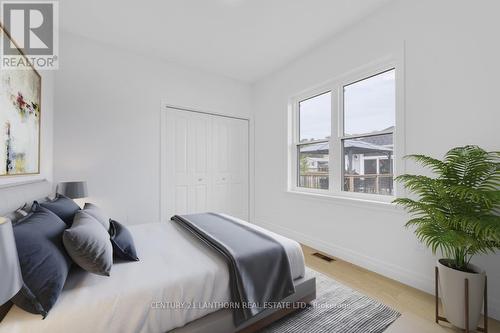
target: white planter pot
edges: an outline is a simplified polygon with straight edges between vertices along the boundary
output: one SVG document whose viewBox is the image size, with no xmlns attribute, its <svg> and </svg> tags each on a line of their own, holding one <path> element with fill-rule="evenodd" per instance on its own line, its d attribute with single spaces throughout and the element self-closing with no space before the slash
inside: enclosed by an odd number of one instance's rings
<svg viewBox="0 0 500 333">
<path fill-rule="evenodd" d="M 458 328 L 465 329 L 465 279 L 468 279 L 469 293 L 469 330 L 475 330 L 478 326 L 482 309 L 485 283 L 485 272 L 480 268 L 469 263 L 469 268 L 477 273 L 463 272 L 449 267 L 441 263 L 447 259 L 439 259 L 437 264 L 439 275 L 439 283 L 441 299 L 443 304 L 445 316 L 450 323 Z"/>
</svg>

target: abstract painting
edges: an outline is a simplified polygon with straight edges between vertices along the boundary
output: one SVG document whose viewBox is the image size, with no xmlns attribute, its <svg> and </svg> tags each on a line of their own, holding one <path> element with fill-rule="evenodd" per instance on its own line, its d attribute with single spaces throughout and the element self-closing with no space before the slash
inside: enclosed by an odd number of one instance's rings
<svg viewBox="0 0 500 333">
<path fill-rule="evenodd" d="M 40 173 L 40 128 L 41 78 L 38 72 L 30 66 L 13 69 L 0 69 L 0 176 L 35 174 Z M 2 38 L 11 38 L 8 34 L 0 27 Z M 23 56 L 20 50 L 20 56 Z"/>
</svg>

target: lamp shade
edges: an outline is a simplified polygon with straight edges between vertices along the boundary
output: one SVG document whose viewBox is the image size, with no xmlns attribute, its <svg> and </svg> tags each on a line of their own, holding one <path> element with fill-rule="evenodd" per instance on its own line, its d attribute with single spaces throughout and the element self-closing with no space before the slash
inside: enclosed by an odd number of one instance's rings
<svg viewBox="0 0 500 333">
<path fill-rule="evenodd" d="M 0 305 L 4 304 L 12 298 L 21 288 L 23 284 L 22 276 L 20 268 L 18 255 L 11 220 L 1 217 L 0 217 L 0 265 L 1 269 L 0 280 Z"/>
<path fill-rule="evenodd" d="M 84 198 L 88 196 L 87 184 L 85 181 L 75 181 L 73 182 L 65 182 L 59 183 L 58 189 L 58 193 L 62 194 L 67 197 L 73 199 L 75 199 Z"/>
</svg>

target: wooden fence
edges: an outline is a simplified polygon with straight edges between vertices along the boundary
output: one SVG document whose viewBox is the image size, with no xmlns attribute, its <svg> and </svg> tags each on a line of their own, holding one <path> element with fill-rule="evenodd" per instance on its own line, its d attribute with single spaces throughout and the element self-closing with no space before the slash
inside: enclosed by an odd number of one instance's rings
<svg viewBox="0 0 500 333">
<path fill-rule="evenodd" d="M 344 191 L 391 195 L 393 192 L 393 174 L 370 174 L 368 175 L 344 175 Z M 301 175 L 300 174 L 299 185 L 301 187 L 323 189 L 328 189 L 329 179 L 328 172 L 309 172 Z"/>
</svg>

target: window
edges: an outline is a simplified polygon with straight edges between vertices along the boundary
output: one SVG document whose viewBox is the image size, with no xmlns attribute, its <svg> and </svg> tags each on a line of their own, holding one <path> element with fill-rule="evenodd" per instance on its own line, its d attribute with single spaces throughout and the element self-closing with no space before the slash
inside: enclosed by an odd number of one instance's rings
<svg viewBox="0 0 500 333">
<path fill-rule="evenodd" d="M 329 168 L 330 156 L 329 139 L 331 135 L 331 92 L 327 92 L 299 102 L 299 134 L 300 142 L 296 145 L 297 153 L 298 186 L 304 188 L 325 189 L 329 189 Z"/>
<path fill-rule="evenodd" d="M 343 99 L 344 131 L 341 137 L 344 156 L 344 191 L 391 195 L 393 191 L 393 134 L 395 126 L 395 70 L 392 69 L 344 86 L 343 91 Z M 385 168 L 383 173 L 379 165 L 385 160 Z"/>
<path fill-rule="evenodd" d="M 359 81 L 343 86 L 344 115 L 344 135 L 355 135 L 386 131 L 395 126 L 395 70 L 393 69 L 387 71 Z"/>
<path fill-rule="evenodd" d="M 393 66 L 367 74 L 354 76 L 350 79 L 334 82 L 324 87 L 324 89 L 296 99 L 292 106 L 294 111 L 293 130 L 293 165 L 292 189 L 334 194 L 345 194 L 355 192 L 374 195 L 394 195 L 393 178 L 395 166 L 394 136 L 396 124 L 396 70 Z"/>
</svg>

